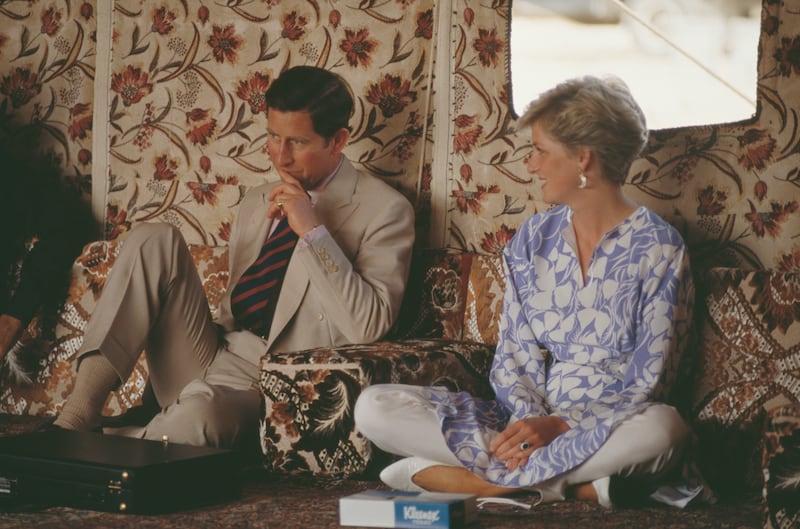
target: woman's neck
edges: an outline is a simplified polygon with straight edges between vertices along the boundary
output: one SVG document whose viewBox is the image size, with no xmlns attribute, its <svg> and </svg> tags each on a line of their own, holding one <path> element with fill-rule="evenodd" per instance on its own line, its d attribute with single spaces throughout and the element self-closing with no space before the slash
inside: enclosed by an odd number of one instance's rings
<svg viewBox="0 0 800 529">
<path fill-rule="evenodd" d="M 615 186 L 612 190 L 605 192 L 596 191 L 578 204 L 571 205 L 573 212 L 572 220 L 577 238 L 593 247 L 598 243 L 603 236 L 621 223 L 636 210 L 637 204 L 625 196 L 619 187 Z"/>
</svg>

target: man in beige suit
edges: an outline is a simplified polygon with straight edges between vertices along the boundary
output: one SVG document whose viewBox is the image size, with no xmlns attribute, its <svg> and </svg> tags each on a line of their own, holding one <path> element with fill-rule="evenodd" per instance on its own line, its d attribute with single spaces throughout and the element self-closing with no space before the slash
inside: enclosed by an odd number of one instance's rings
<svg viewBox="0 0 800 529">
<path fill-rule="evenodd" d="M 127 426 L 114 432 L 131 436 L 191 444 L 232 447 L 256 428 L 259 414 L 258 361 L 264 353 L 377 341 L 390 329 L 398 314 L 408 274 L 414 235 L 413 209 L 407 199 L 382 181 L 357 171 L 341 153 L 348 140 L 353 98 L 343 79 L 323 69 L 302 66 L 286 70 L 267 90 L 268 151 L 281 180 L 248 191 L 237 213 L 229 248 L 229 284 L 217 315 L 212 316 L 190 254 L 178 230 L 166 224 L 141 224 L 128 235 L 84 335 L 75 387 L 54 425 L 70 429 L 93 429 L 99 426 L 101 410 L 110 390 L 129 375 L 143 349 L 147 354 L 151 385 L 160 411 L 143 426 Z M 295 238 L 294 249 L 286 245 L 288 265 L 274 292 L 262 304 L 248 301 L 247 294 L 261 292 L 260 272 L 255 273 L 265 241 L 282 234 Z M 265 256 L 267 268 L 282 269 L 269 261 Z M 241 286 L 255 280 L 256 288 Z"/>
</svg>

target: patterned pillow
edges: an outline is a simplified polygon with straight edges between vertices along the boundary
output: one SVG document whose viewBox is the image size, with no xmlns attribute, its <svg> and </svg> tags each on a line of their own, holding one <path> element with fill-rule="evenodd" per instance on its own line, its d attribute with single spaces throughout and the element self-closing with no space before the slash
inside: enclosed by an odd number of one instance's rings
<svg viewBox="0 0 800 529">
<path fill-rule="evenodd" d="M 444 338 L 458 340 L 462 339 L 467 282 L 473 257 L 472 253 L 446 249 L 420 251 L 416 253 L 412 262 L 408 283 L 399 318 L 395 328 L 386 339 L 425 338 Z"/>
<path fill-rule="evenodd" d="M 724 493 L 737 483 L 760 487 L 760 461 L 756 450 L 765 411 L 792 402 L 800 402 L 800 373 L 797 368 L 800 363 L 800 274 L 762 270 L 751 271 L 729 268 L 712 268 L 703 284 L 707 291 L 699 294 L 700 326 L 700 351 L 692 399 L 692 413 L 701 448 L 700 461 L 710 482 Z"/>
<path fill-rule="evenodd" d="M 487 380 L 495 347 L 479 343 L 426 339 L 410 339 L 291 352 L 267 353 L 260 361 L 260 388 L 264 401 L 263 417 L 260 423 L 260 436 L 265 468 L 272 472 L 304 474 L 308 473 L 340 477 L 348 477 L 368 472 L 368 465 L 376 464 L 371 443 L 355 428 L 352 410 L 362 389 L 372 384 L 385 383 L 443 386 L 452 391 L 465 391 L 482 398 L 493 398 L 493 393 Z"/>
<path fill-rule="evenodd" d="M 497 253 L 490 255 L 477 255 L 473 257 L 467 288 L 464 318 L 464 340 L 496 345 L 498 339 L 499 316 L 502 309 L 505 284 L 505 276 L 502 255 Z"/>
</svg>

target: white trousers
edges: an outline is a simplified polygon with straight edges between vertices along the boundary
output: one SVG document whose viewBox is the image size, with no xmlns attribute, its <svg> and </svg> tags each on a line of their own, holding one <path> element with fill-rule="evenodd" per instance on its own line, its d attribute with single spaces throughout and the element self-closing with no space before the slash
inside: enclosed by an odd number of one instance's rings
<svg viewBox="0 0 800 529">
<path fill-rule="evenodd" d="M 642 412 L 628 419 L 614 429 L 606 441 L 593 456 L 572 470 L 530 487 L 540 493 L 543 501 L 564 500 L 567 486 L 594 482 L 615 476 L 629 477 L 638 476 L 655 476 L 667 471 L 677 462 L 689 432 L 688 427 L 674 408 L 664 404 L 653 404 Z M 421 387 L 395 384 L 379 384 L 365 389 L 357 401 L 355 408 L 356 427 L 379 448 L 390 453 L 407 457 L 416 456 L 450 466 L 463 466 L 447 446 L 433 404 L 425 398 Z M 485 447 L 490 444 L 492 436 L 484 439 Z"/>
</svg>

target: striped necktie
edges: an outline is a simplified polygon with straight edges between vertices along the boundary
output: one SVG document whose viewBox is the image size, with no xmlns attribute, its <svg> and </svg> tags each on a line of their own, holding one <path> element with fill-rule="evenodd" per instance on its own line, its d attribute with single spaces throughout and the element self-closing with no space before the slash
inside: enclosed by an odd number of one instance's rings
<svg viewBox="0 0 800 529">
<path fill-rule="evenodd" d="M 239 326 L 262 336 L 267 336 L 281 284 L 288 264 L 298 239 L 297 235 L 289 226 L 285 216 L 278 224 L 272 234 L 268 236 L 256 260 L 245 272 L 233 289 L 231 300 L 231 310 Z"/>
</svg>

